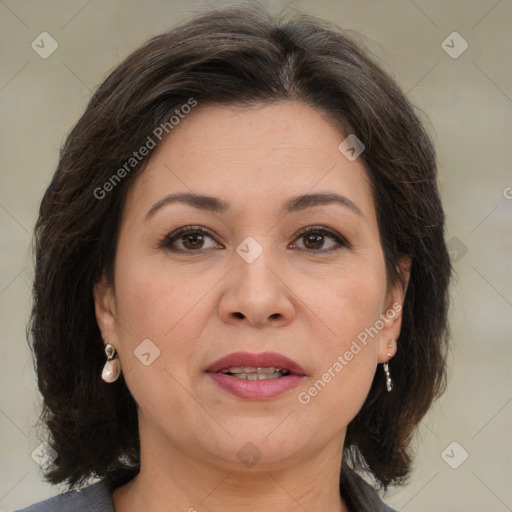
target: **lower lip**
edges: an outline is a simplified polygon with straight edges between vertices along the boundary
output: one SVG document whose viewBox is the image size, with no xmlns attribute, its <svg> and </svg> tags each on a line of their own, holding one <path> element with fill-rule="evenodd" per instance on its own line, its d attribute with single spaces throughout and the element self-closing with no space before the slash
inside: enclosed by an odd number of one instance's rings
<svg viewBox="0 0 512 512">
<path fill-rule="evenodd" d="M 218 373 L 207 372 L 207 375 L 221 388 L 241 398 L 253 400 L 263 400 L 275 398 L 296 387 L 301 383 L 305 376 L 293 375 L 289 375 L 273 379 L 259 380 L 246 380 Z"/>
</svg>

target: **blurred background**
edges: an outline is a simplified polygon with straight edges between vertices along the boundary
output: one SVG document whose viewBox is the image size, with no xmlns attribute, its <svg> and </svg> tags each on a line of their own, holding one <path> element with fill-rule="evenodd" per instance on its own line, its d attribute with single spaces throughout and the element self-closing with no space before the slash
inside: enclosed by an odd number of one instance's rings
<svg viewBox="0 0 512 512">
<path fill-rule="evenodd" d="M 298 10 L 332 20 L 363 44 L 395 78 L 418 109 L 435 142 L 438 153 L 441 189 L 447 217 L 447 238 L 456 273 L 451 292 L 452 345 L 448 389 L 423 422 L 416 439 L 417 463 L 408 487 L 392 489 L 383 499 L 397 510 L 421 512 L 500 512 L 512 509 L 511 465 L 512 375 L 512 71 L 512 2 L 508 0 L 331 0 L 277 1 L 260 2 L 271 13 Z M 38 459 L 42 449 L 35 429 L 39 400 L 25 329 L 31 306 L 32 259 L 28 250 L 40 200 L 56 168 L 60 146 L 83 112 L 92 93 L 116 64 L 144 41 L 200 11 L 237 2 L 161 0 L 49 0 L 45 1 L 1 0 L 0 5 L 0 103 L 1 107 L 0 230 L 0 341 L 0 512 L 10 510 L 56 494 L 62 489 L 43 483 Z"/>
</svg>

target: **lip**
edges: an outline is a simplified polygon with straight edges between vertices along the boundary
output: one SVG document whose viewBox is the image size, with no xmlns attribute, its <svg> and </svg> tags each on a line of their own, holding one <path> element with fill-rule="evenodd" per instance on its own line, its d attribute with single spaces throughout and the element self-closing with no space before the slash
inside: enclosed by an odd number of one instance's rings
<svg viewBox="0 0 512 512">
<path fill-rule="evenodd" d="M 244 352 L 235 352 L 227 355 L 217 360 L 206 369 L 206 372 L 217 373 L 223 369 L 240 366 L 253 367 L 272 367 L 289 370 L 291 374 L 298 376 L 305 376 L 305 372 L 300 364 L 281 354 L 267 351 L 259 354 Z"/>
<path fill-rule="evenodd" d="M 275 398 L 298 386 L 306 376 L 304 370 L 301 365 L 281 354 L 273 352 L 266 352 L 258 354 L 246 352 L 236 352 L 220 358 L 207 368 L 206 373 L 221 389 L 241 398 L 253 400 L 265 400 Z M 219 373 L 223 369 L 235 366 L 260 367 L 275 367 L 289 370 L 291 374 L 274 379 L 249 381 Z"/>
</svg>

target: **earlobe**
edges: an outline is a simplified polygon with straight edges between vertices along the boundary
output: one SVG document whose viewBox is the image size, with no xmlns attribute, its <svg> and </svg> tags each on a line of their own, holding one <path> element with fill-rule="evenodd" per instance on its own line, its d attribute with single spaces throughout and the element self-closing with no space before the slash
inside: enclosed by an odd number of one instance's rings
<svg viewBox="0 0 512 512">
<path fill-rule="evenodd" d="M 96 283 L 93 288 L 93 293 L 96 319 L 103 339 L 105 343 L 112 343 L 116 341 L 116 317 L 114 296 L 112 288 L 104 275 L 100 282 Z"/>
</svg>

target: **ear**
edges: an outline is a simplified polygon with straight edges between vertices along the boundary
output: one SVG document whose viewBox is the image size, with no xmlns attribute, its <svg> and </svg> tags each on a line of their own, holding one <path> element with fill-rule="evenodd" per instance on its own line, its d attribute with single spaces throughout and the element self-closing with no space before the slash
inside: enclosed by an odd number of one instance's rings
<svg viewBox="0 0 512 512">
<path fill-rule="evenodd" d="M 387 362 L 395 355 L 398 348 L 397 343 L 401 328 L 402 322 L 402 312 L 407 288 L 409 283 L 411 266 L 411 259 L 407 254 L 400 258 L 397 268 L 399 278 L 395 284 L 391 286 L 387 293 L 384 310 L 382 313 L 381 318 L 384 325 L 380 332 L 378 356 L 379 363 Z"/>
<path fill-rule="evenodd" d="M 103 275 L 100 282 L 99 282 L 94 285 L 93 292 L 95 308 L 95 313 L 97 322 L 104 342 L 109 343 L 117 347 L 116 314 L 114 292 L 105 275 Z"/>
</svg>

